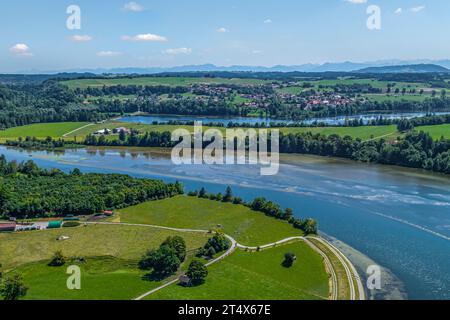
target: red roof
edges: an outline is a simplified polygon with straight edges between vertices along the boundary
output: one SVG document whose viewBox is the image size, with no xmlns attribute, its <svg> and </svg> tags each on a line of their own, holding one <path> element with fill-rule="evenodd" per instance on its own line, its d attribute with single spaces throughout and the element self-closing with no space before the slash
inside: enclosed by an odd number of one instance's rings
<svg viewBox="0 0 450 320">
<path fill-rule="evenodd" d="M 103 211 L 104 214 L 108 215 L 112 215 L 114 213 L 111 211 Z"/>
<path fill-rule="evenodd" d="M 16 223 L 0 223 L 0 229 L 9 229 L 14 228 L 15 230 L 16 224 Z"/>
</svg>

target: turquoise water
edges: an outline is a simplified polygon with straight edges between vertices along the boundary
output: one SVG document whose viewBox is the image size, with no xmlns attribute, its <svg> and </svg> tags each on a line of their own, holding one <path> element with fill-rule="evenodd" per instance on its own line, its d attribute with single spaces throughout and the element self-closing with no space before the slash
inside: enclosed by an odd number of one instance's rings
<svg viewBox="0 0 450 320">
<path fill-rule="evenodd" d="M 317 218 L 322 231 L 348 244 L 388 269 L 400 280 L 402 284 L 388 284 L 402 287 L 410 299 L 450 299 L 450 177 L 395 167 L 363 164 L 341 160 L 306 156 L 287 156 L 283 158 L 279 174 L 275 176 L 260 176 L 258 166 L 239 166 L 235 165 L 219 166 L 195 165 L 174 166 L 168 157 L 160 153 L 107 149 L 80 149 L 58 154 L 46 152 L 30 152 L 0 147 L 0 154 L 5 154 L 8 159 L 20 161 L 32 159 L 43 167 L 67 170 L 78 166 L 83 172 L 119 172 L 141 177 L 161 178 L 167 181 L 181 180 L 189 190 L 204 186 L 211 192 L 223 192 L 226 185 L 231 185 L 235 194 L 249 200 L 258 196 L 263 196 L 284 206 L 293 208 L 297 216 Z M 384 292 L 377 297 L 381 298 L 389 292 Z"/>
<path fill-rule="evenodd" d="M 241 124 L 272 123 L 289 123 L 292 121 L 267 118 L 231 117 L 219 117 L 197 116 L 158 115 L 149 115 L 147 116 L 130 116 L 119 118 L 119 121 L 135 123 L 151 124 L 155 122 L 162 123 L 166 123 L 170 121 L 179 121 L 184 122 L 201 121 L 205 123 L 217 123 L 225 125 L 225 126 L 230 122 Z M 423 112 L 419 112 L 415 113 L 384 113 L 386 114 L 377 113 L 357 115 L 320 118 L 314 118 L 302 121 L 306 124 L 311 124 L 315 122 L 322 122 L 331 125 L 341 125 L 350 120 L 361 120 L 365 123 L 371 120 L 375 120 L 381 116 L 385 119 L 402 119 L 400 118 L 408 119 L 416 117 L 421 117 L 427 114 Z M 434 114 L 439 115 L 448 114 L 448 112 L 438 112 Z"/>
</svg>

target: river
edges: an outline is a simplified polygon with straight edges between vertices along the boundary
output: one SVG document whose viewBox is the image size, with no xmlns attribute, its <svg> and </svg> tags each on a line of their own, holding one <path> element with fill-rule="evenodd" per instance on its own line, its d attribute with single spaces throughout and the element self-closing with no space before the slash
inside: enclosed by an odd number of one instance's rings
<svg viewBox="0 0 450 320">
<path fill-rule="evenodd" d="M 293 121 L 267 118 L 249 117 L 223 117 L 201 116 L 197 116 L 165 115 L 146 115 L 144 116 L 127 116 L 117 119 L 118 121 L 136 123 L 151 124 L 155 122 L 162 123 L 167 123 L 171 121 L 187 122 L 200 121 L 207 123 L 214 123 L 221 124 L 225 126 L 231 122 L 236 123 L 241 125 L 244 124 L 278 123 L 293 123 Z M 303 120 L 302 124 L 309 125 L 317 122 L 324 123 L 331 126 L 336 125 L 342 125 L 351 120 L 362 120 L 366 125 L 369 121 L 378 119 L 380 117 L 391 120 L 400 119 L 408 119 L 426 116 L 426 112 L 412 112 L 410 113 L 375 113 L 344 116 L 318 118 L 314 118 Z M 442 115 L 449 114 L 450 112 L 436 112 L 432 115 Z"/>
<path fill-rule="evenodd" d="M 450 299 L 450 177 L 416 170 L 387 166 L 361 164 L 345 160 L 296 155 L 283 155 L 279 173 L 275 176 L 259 176 L 259 167 L 231 165 L 224 166 L 192 165 L 174 166 L 167 154 L 159 151 L 143 151 L 136 149 L 86 149 L 68 150 L 63 153 L 56 153 L 40 151 L 25 151 L 1 146 L 0 151 L 9 160 L 23 161 L 31 159 L 41 166 L 47 168 L 57 168 L 67 171 L 78 166 L 83 172 L 116 172 L 130 174 L 134 176 L 158 178 L 168 181 L 180 180 L 185 184 L 187 191 L 205 186 L 209 192 L 224 192 L 226 184 L 232 186 L 234 194 L 249 200 L 259 196 L 263 196 L 286 207 L 292 207 L 297 217 L 315 217 L 319 222 L 319 228 L 328 236 L 338 239 L 352 248 L 342 246 L 362 276 L 368 264 L 377 263 L 383 267 L 382 280 L 382 290 L 373 292 L 373 298 L 386 299 L 407 297 L 411 299 Z"/>
</svg>

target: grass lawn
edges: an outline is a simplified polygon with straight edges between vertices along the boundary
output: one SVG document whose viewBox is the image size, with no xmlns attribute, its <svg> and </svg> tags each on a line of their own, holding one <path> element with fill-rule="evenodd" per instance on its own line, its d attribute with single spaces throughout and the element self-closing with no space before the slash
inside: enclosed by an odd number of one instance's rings
<svg viewBox="0 0 450 320">
<path fill-rule="evenodd" d="M 193 300 L 197 299 L 216 300 L 235 299 L 239 300 L 282 299 L 291 300 L 300 299 L 304 300 L 327 299 L 328 295 L 328 276 L 325 270 L 322 257 L 311 249 L 308 245 L 301 241 L 253 253 L 238 250 L 230 256 L 208 268 L 209 274 L 204 284 L 196 287 L 185 287 L 174 285 L 167 287 L 149 296 L 148 299 L 183 300 Z M 292 267 L 286 268 L 281 265 L 286 252 L 291 252 L 295 254 L 297 259 Z"/>
<path fill-rule="evenodd" d="M 446 124 L 442 125 L 424 126 L 416 127 L 415 130 L 418 131 L 423 131 L 429 133 L 433 138 L 437 140 L 444 136 L 444 138 L 449 139 L 450 139 L 450 124 Z"/>
<path fill-rule="evenodd" d="M 0 140 L 13 139 L 17 139 L 19 136 L 24 138 L 28 136 L 33 137 L 41 138 L 45 138 L 49 136 L 53 138 L 58 138 L 69 132 L 88 124 L 89 123 L 83 122 L 64 122 L 60 123 L 44 123 L 34 124 L 23 126 L 11 128 L 0 132 Z"/>
<path fill-rule="evenodd" d="M 219 224 L 223 226 L 225 232 L 242 244 L 252 246 L 256 246 L 274 242 L 288 237 L 302 235 L 301 231 L 292 227 L 291 225 L 284 221 L 277 220 L 266 216 L 262 213 L 253 211 L 244 206 L 184 196 L 180 196 L 172 198 L 156 201 L 147 202 L 136 206 L 127 208 L 120 211 L 121 222 L 158 225 L 179 228 L 208 229 L 215 229 Z"/>
<path fill-rule="evenodd" d="M 363 140 L 371 139 L 373 137 L 375 138 L 391 134 L 395 137 L 395 133 L 398 133 L 397 128 L 394 124 L 389 126 L 372 126 L 350 127 L 324 127 L 302 128 L 281 128 L 280 131 L 287 134 L 289 133 L 308 132 L 319 133 L 327 135 L 337 134 L 341 136 L 350 136 L 354 138 L 359 138 Z"/>
<path fill-rule="evenodd" d="M 189 77 L 138 77 L 136 78 L 123 78 L 101 79 L 80 79 L 64 81 L 62 83 L 73 89 L 76 88 L 101 87 L 105 86 L 126 85 L 156 86 L 156 85 L 179 86 L 189 86 L 193 84 L 243 84 L 263 84 L 269 81 L 257 79 L 223 78 L 211 78 Z"/>
<path fill-rule="evenodd" d="M 380 102 L 391 101 L 400 101 L 404 100 L 409 101 L 416 101 L 420 102 L 423 101 L 428 98 L 431 98 L 431 95 L 423 94 L 424 95 L 416 94 L 409 94 L 409 93 L 404 95 L 398 94 L 399 95 L 373 94 L 367 94 L 363 96 L 367 97 L 369 100 L 374 101 Z"/>
<path fill-rule="evenodd" d="M 420 88 L 426 88 L 430 86 L 428 84 L 420 83 L 409 82 L 389 81 L 382 81 L 374 79 L 338 79 L 334 80 L 328 80 L 308 81 L 305 82 L 315 85 L 317 89 L 320 85 L 325 86 L 333 86 L 339 84 L 343 85 L 362 84 L 360 85 L 369 84 L 375 88 L 379 88 L 385 90 L 387 89 L 388 84 L 395 85 L 391 88 L 395 91 L 398 87 L 401 91 L 401 89 L 405 88 L 409 89 L 416 88 L 416 90 Z"/>
<path fill-rule="evenodd" d="M 207 240 L 207 235 L 196 233 L 183 233 L 147 227 L 104 225 L 90 225 L 74 228 L 66 228 L 51 230 L 16 233 L 0 234 L 0 261 L 6 270 L 25 264 L 50 259 L 56 250 L 61 250 L 65 256 L 82 256 L 87 257 L 110 256 L 127 260 L 137 260 L 150 248 L 158 247 L 168 236 L 181 235 L 185 240 L 189 250 L 201 247 Z M 70 240 L 60 241 L 55 239 L 62 235 L 69 236 Z"/>
<path fill-rule="evenodd" d="M 34 263 L 25 265 L 15 270 L 23 276 L 24 282 L 29 289 L 25 298 L 27 300 L 120 300 L 130 300 L 160 285 L 160 282 L 150 281 L 146 280 L 144 271 L 139 270 L 135 261 L 123 260 L 111 257 L 98 257 L 94 258 L 87 258 L 86 263 L 77 263 L 67 262 L 65 266 L 59 267 L 50 267 L 44 262 Z M 81 290 L 71 290 L 67 289 L 66 282 L 69 276 L 66 272 L 68 266 L 73 264 L 78 265 L 81 271 Z"/>
<path fill-rule="evenodd" d="M 77 141 L 81 141 L 88 135 L 103 129 L 112 129 L 121 127 L 125 127 L 131 129 L 135 129 L 142 133 L 149 132 L 163 132 L 168 131 L 170 132 L 182 128 L 193 132 L 193 126 L 183 125 L 158 125 L 135 123 L 112 121 L 108 121 L 104 123 L 91 125 L 83 128 L 87 123 L 83 122 L 51 123 L 36 124 L 12 128 L 0 132 L 0 142 L 9 139 L 13 140 L 22 137 L 33 136 L 43 139 L 49 136 L 56 138 L 62 138 L 64 134 L 68 133 L 79 128 L 82 128 L 64 137 L 65 140 L 72 140 L 77 138 Z M 392 137 L 396 138 L 397 129 L 395 125 L 389 126 L 373 126 L 351 127 L 295 127 L 279 128 L 281 132 L 286 134 L 291 133 L 307 132 L 320 133 L 326 135 L 337 134 L 341 136 L 349 135 L 354 138 L 359 138 L 363 140 L 380 137 L 389 134 L 393 134 Z M 119 135 L 109 135 L 106 139 L 117 139 Z M 226 128 L 218 127 L 220 131 L 225 132 Z M 206 131 L 209 127 L 204 126 L 202 130 Z"/>
<path fill-rule="evenodd" d="M 338 285 L 338 300 L 346 300 L 350 299 L 350 289 L 347 276 L 343 264 L 339 261 L 338 257 L 328 249 L 328 247 L 323 244 L 319 241 L 316 240 L 312 237 L 307 239 L 310 241 L 323 252 L 327 255 L 336 273 Z M 354 287 L 357 288 L 357 286 Z"/>
</svg>

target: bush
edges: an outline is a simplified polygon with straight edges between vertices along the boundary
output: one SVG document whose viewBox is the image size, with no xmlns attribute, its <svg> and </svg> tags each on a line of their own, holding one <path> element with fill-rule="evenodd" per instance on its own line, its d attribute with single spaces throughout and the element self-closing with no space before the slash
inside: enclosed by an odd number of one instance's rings
<svg viewBox="0 0 450 320">
<path fill-rule="evenodd" d="M 77 227 L 81 225 L 79 222 L 75 221 L 66 221 L 68 222 L 64 222 L 63 225 L 64 228 Z"/>
<path fill-rule="evenodd" d="M 66 261 L 64 256 L 63 255 L 61 251 L 56 251 L 53 256 L 52 260 L 50 261 L 48 265 L 51 266 L 55 266 L 55 267 L 59 266 L 63 266 L 64 265 Z"/>
<path fill-rule="evenodd" d="M 169 237 L 161 244 L 163 245 L 161 246 L 166 245 L 174 249 L 175 250 L 180 261 L 182 262 L 185 260 L 186 254 L 186 244 L 183 238 L 179 236 L 172 236 L 174 237 Z"/>
<path fill-rule="evenodd" d="M 285 254 L 283 263 L 282 264 L 283 266 L 288 268 L 292 266 L 296 259 L 296 257 L 294 253 L 289 252 Z"/>
<path fill-rule="evenodd" d="M 201 261 L 197 260 L 195 260 L 190 263 L 188 270 L 186 274 L 190 279 L 192 285 L 198 285 L 204 283 L 206 276 L 207 278 L 208 272 L 206 267 Z"/>
</svg>

